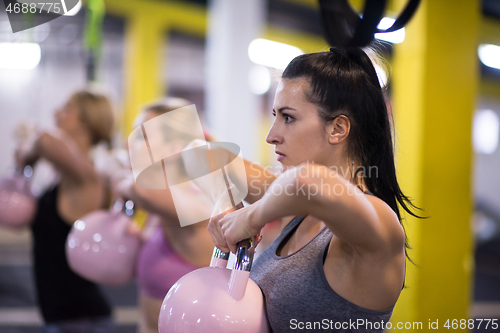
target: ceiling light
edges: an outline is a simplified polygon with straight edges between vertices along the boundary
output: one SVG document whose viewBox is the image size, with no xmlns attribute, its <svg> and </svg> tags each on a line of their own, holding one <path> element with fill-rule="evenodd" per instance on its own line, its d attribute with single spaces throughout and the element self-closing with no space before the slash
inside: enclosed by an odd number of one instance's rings
<svg viewBox="0 0 500 333">
<path fill-rule="evenodd" d="M 257 64 L 284 70 L 291 60 L 292 60 L 297 56 L 304 53 L 299 48 L 289 45 L 264 39 L 255 39 L 249 44 L 248 53 L 250 60 Z"/>
<path fill-rule="evenodd" d="M 500 69 L 500 46 L 489 44 L 481 44 L 478 49 L 478 54 L 480 59 L 483 64 L 489 67 Z"/>
<path fill-rule="evenodd" d="M 41 58 L 41 49 L 39 45 L 35 43 L 0 43 L 0 68 L 19 69 L 32 69 L 36 67 L 39 63 Z"/>
<path fill-rule="evenodd" d="M 474 117 L 473 128 L 473 138 L 474 148 L 477 153 L 492 154 L 496 149 L 498 145 L 499 135 L 499 131 L 500 123 L 498 114 L 491 110 L 480 110 L 476 112 Z"/>
</svg>

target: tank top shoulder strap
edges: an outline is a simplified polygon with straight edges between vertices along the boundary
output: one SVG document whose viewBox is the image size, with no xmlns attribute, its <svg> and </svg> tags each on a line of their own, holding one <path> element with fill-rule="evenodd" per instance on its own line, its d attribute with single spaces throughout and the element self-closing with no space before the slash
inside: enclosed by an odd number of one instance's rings
<svg viewBox="0 0 500 333">
<path fill-rule="evenodd" d="M 284 227 L 280 234 L 269 247 L 271 248 L 272 247 L 277 248 L 286 237 L 294 230 L 295 230 L 298 225 L 303 221 L 305 217 L 297 216 L 296 216 Z"/>
<path fill-rule="evenodd" d="M 305 218 L 305 215 L 304 217 L 298 216 L 296 216 L 284 227 L 280 236 L 283 235 L 286 237 L 286 235 L 287 235 L 299 225 Z"/>
</svg>

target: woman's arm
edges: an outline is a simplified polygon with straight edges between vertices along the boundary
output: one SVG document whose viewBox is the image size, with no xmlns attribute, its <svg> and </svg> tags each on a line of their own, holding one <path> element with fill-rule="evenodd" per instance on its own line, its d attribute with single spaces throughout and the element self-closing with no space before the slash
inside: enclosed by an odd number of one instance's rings
<svg viewBox="0 0 500 333">
<path fill-rule="evenodd" d="M 111 180 L 113 191 L 117 195 L 133 201 L 138 207 L 160 216 L 164 222 L 171 223 L 176 226 L 180 226 L 176 208 L 169 188 L 163 189 L 146 189 L 138 186 L 133 177 L 132 171 L 124 169 L 118 172 Z M 186 199 L 180 204 L 187 205 L 186 207 L 176 207 L 185 212 L 190 212 L 197 215 L 201 212 L 206 213 L 211 213 L 208 206 L 201 202 L 196 201 L 196 198 L 190 193 L 186 193 Z"/>
<path fill-rule="evenodd" d="M 285 172 L 274 181 L 262 199 L 252 205 L 235 212 L 228 214 L 221 219 L 210 223 L 209 229 L 216 246 L 222 250 L 229 249 L 233 251 L 237 242 L 243 239 L 256 235 L 266 223 L 291 215 L 297 215 L 302 216 L 311 215 L 324 222 L 334 234 L 360 252 L 373 252 L 384 251 L 388 249 L 401 250 L 404 245 L 404 234 L 396 214 L 380 199 L 367 197 L 354 185 L 334 171 L 323 166 L 310 164 L 296 167 Z"/>
<path fill-rule="evenodd" d="M 81 183 L 86 182 L 97 181 L 98 177 L 91 162 L 85 154 L 80 151 L 72 139 L 62 133 L 57 133 L 41 132 L 29 150 L 25 151 L 20 151 L 16 152 L 18 162 L 24 164 L 29 164 L 35 162 L 38 158 L 43 157 L 49 161 L 66 177 L 73 181 Z"/>
<path fill-rule="evenodd" d="M 177 220 L 177 215 L 171 194 L 169 190 L 151 189 L 146 189 L 137 185 L 135 181 L 131 170 L 127 169 L 121 169 L 111 176 L 111 184 L 112 190 L 117 196 L 122 197 L 128 200 L 132 200 L 136 206 L 150 212 L 164 217 L 169 220 Z"/>
</svg>

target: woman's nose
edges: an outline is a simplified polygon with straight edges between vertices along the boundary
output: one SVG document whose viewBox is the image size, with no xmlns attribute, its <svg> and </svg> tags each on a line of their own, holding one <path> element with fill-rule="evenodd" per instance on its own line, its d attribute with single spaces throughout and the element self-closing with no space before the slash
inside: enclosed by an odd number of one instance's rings
<svg viewBox="0 0 500 333">
<path fill-rule="evenodd" d="M 57 107 L 54 113 L 54 116 L 59 117 L 62 113 L 63 115 L 64 109 L 62 107 L 58 107 L 58 109 Z"/>
<path fill-rule="evenodd" d="M 266 137 L 266 142 L 270 144 L 281 144 L 283 141 L 283 139 L 275 125 L 275 123 L 274 122 L 268 133 Z"/>
</svg>

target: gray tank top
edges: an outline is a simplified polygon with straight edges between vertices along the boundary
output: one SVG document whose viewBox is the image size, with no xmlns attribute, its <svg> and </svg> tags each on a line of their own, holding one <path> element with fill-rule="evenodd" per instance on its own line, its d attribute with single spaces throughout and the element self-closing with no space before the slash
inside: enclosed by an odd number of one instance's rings
<svg viewBox="0 0 500 333">
<path fill-rule="evenodd" d="M 284 229 L 278 238 L 256 258 L 252 266 L 250 278 L 257 283 L 263 292 L 268 319 L 273 332 L 277 333 L 294 331 L 309 332 L 382 332 L 391 316 L 393 308 L 382 311 L 377 311 L 363 308 L 354 304 L 337 294 L 330 286 L 324 273 L 323 266 L 329 244 L 333 234 L 326 226 L 298 251 L 288 256 L 280 257 L 276 253 L 283 240 L 299 226 L 304 217 L 295 217 Z"/>
</svg>

